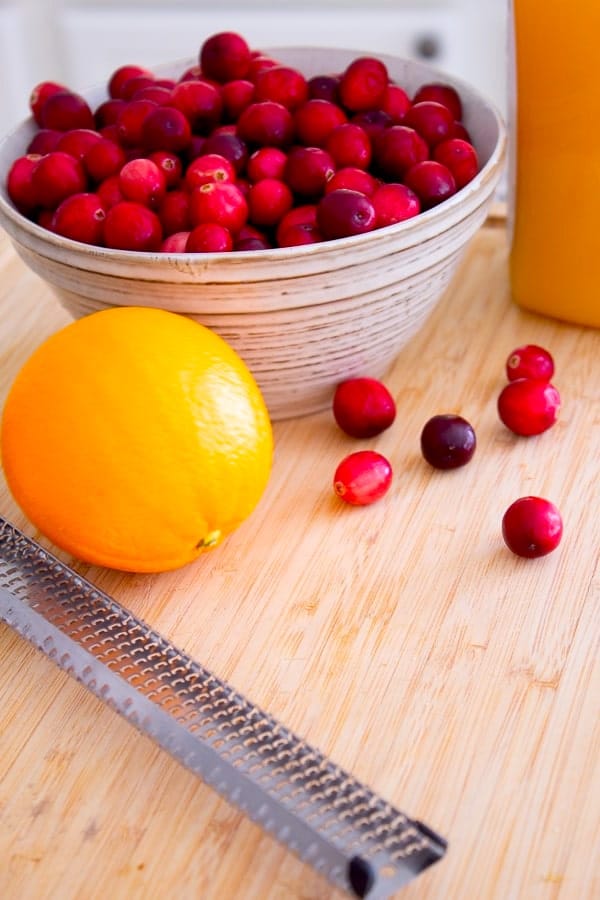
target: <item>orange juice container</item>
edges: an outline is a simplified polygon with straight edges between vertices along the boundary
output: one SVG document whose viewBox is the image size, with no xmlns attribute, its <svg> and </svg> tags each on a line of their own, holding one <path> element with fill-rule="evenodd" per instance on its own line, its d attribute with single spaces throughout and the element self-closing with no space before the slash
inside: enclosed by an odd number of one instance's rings
<svg viewBox="0 0 600 900">
<path fill-rule="evenodd" d="M 600 0 L 579 0 L 573 4 L 560 0 L 513 0 L 512 5 L 513 80 L 509 98 L 509 118 L 512 144 L 509 157 L 509 191 L 510 275 L 513 300 L 523 308 L 571 322 L 600 328 L 600 82 L 596 58 L 600 26 Z"/>
</svg>

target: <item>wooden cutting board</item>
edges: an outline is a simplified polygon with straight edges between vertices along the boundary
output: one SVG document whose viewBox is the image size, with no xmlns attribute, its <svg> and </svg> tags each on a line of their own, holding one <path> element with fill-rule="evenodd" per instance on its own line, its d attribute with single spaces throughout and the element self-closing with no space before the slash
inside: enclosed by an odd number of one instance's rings
<svg viewBox="0 0 600 900">
<path fill-rule="evenodd" d="M 401 893 L 405 899 L 583 900 L 600 896 L 598 856 L 599 837 L 598 638 L 600 587 L 600 333 L 528 315 L 510 304 L 504 226 L 497 223 L 481 230 L 445 298 L 386 378 L 399 406 L 395 426 L 373 441 L 360 444 L 338 431 L 329 412 L 277 425 L 274 471 L 267 492 L 253 516 L 222 547 L 179 572 L 155 576 L 128 575 L 75 564 L 78 570 L 390 800 L 450 839 L 448 856 Z M 0 896 L 7 900 L 171 900 L 341 900 L 341 895 L 10 631 L 0 625 Z M 0 244 L 0 401 L 23 360 L 44 337 L 69 320 L 47 289 L 20 263 L 6 242 Z M 499 423 L 495 405 L 509 351 L 526 341 L 542 344 L 554 353 L 564 406 L 554 429 L 534 439 L 516 438 Z M 530 493 L 546 496 L 561 508 L 566 529 L 560 549 L 542 560 L 524 561 L 509 554 L 499 532 L 503 512 L 514 499 Z M 368 445 L 390 458 L 396 474 L 390 494 L 368 509 L 344 507 L 330 490 L 334 467 L 345 454 Z M 477 454 L 466 468 L 452 472 L 434 472 L 419 456 L 419 435 L 425 420 L 439 412 L 457 412 L 471 420 L 478 434 Z M 22 517 L 1 481 L 0 512 L 47 545 Z"/>
</svg>

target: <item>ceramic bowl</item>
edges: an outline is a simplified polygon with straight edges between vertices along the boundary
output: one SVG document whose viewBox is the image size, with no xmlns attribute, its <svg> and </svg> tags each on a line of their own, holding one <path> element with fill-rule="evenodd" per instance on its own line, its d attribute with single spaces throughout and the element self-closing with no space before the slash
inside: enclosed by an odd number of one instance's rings
<svg viewBox="0 0 600 900">
<path fill-rule="evenodd" d="M 404 345 L 423 324 L 445 290 L 466 247 L 487 216 L 501 174 L 505 153 L 505 127 L 495 108 L 471 86 L 419 62 L 379 55 L 387 66 L 391 77 L 411 95 L 424 83 L 443 80 L 459 89 L 464 108 L 463 119 L 480 157 L 481 170 L 472 182 L 440 205 L 409 220 L 362 235 L 300 247 L 246 252 L 203 254 L 136 253 L 95 247 L 65 239 L 34 224 L 15 210 L 5 191 L 6 174 L 14 158 L 23 154 L 36 128 L 30 119 L 20 124 L 0 146 L 0 220 L 21 259 L 53 289 L 60 301 L 75 318 L 116 304 L 159 307 L 192 317 L 216 331 L 238 351 L 255 376 L 274 420 L 311 413 L 329 406 L 335 386 L 344 379 L 360 375 L 382 377 Z M 276 48 L 267 51 L 274 57 L 301 70 L 307 76 L 341 70 L 361 52 L 352 50 Z M 192 61 L 186 60 L 154 69 L 163 77 L 180 74 Z M 107 96 L 104 87 L 83 92 L 93 109 Z"/>
</svg>

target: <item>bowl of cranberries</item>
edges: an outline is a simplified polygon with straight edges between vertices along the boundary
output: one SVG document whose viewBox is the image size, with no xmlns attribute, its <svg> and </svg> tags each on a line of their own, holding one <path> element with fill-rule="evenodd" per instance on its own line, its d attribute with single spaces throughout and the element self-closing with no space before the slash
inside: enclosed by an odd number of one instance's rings
<svg viewBox="0 0 600 900">
<path fill-rule="evenodd" d="M 274 420 L 327 408 L 339 381 L 365 374 L 381 377 L 407 341 L 419 329 L 443 293 L 468 242 L 485 219 L 500 177 L 505 155 L 505 127 L 495 108 L 473 88 L 420 62 L 347 50 L 315 48 L 254 49 L 239 34 L 221 33 L 205 38 L 196 57 L 150 70 L 125 62 L 101 85 L 84 93 L 50 81 L 35 86 L 30 99 L 31 115 L 0 144 L 0 221 L 24 262 L 48 283 L 74 318 L 111 305 L 151 305 L 193 317 L 221 334 L 242 356 L 257 379 Z"/>
</svg>

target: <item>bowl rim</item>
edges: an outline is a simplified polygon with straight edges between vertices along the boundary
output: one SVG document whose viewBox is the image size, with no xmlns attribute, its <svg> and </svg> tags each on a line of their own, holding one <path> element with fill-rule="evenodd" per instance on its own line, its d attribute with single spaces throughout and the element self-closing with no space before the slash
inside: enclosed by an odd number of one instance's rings
<svg viewBox="0 0 600 900">
<path fill-rule="evenodd" d="M 31 220 L 17 210 L 6 194 L 5 173 L 0 186 L 0 225 L 4 225 L 2 215 L 14 222 L 17 227 L 46 244 L 108 261 L 138 262 L 142 259 L 153 267 L 159 264 L 209 263 L 229 259 L 245 263 L 255 258 L 280 263 L 303 256 L 310 257 L 338 250 L 351 249 L 369 242 L 383 233 L 388 236 L 400 236 L 421 224 L 426 228 L 430 222 L 449 214 L 462 205 L 469 195 L 477 194 L 488 181 L 495 178 L 506 157 L 507 141 L 507 128 L 496 104 L 466 80 L 423 62 L 400 56 L 342 47 L 331 48 L 288 45 L 264 48 L 262 52 L 271 54 L 328 52 L 333 51 L 358 56 L 370 55 L 390 64 L 407 64 L 432 78 L 436 76 L 472 97 L 485 106 L 492 117 L 497 131 L 497 138 L 489 158 L 470 182 L 442 203 L 401 222 L 360 234 L 293 247 L 274 247 L 250 252 L 244 251 L 210 252 L 205 253 L 122 250 L 83 243 L 54 233 Z M 0 141 L 0 153 L 20 131 L 34 124 L 33 116 L 29 116 L 16 123 Z M 151 67 L 152 72 L 159 74 L 194 64 L 194 58 L 185 57 Z M 85 98 L 107 88 L 105 82 L 92 85 L 78 92 Z"/>
</svg>

